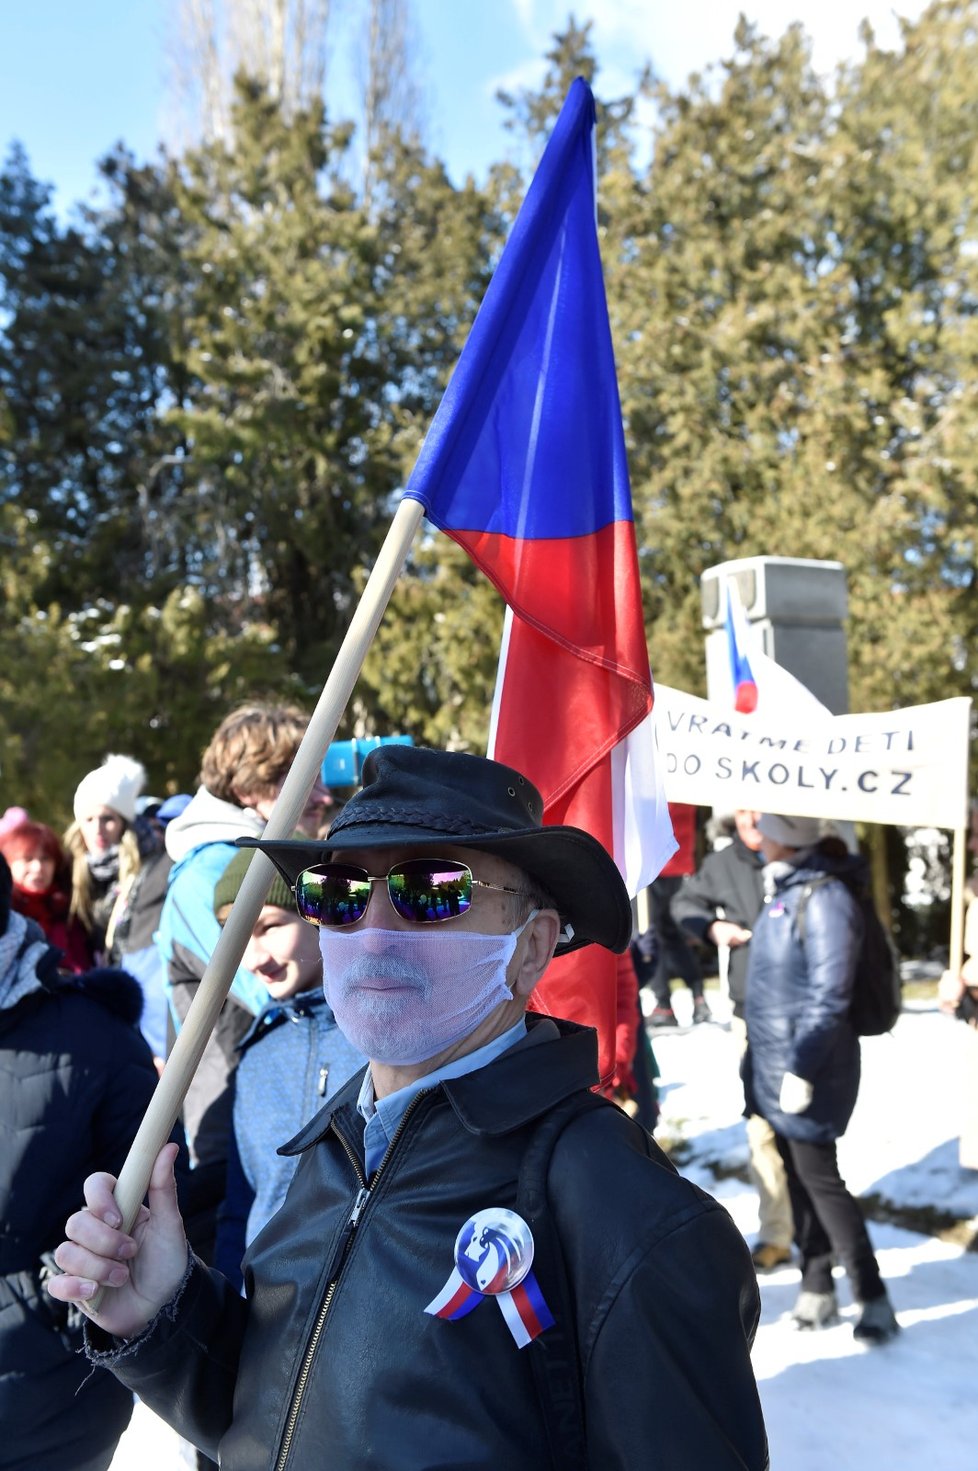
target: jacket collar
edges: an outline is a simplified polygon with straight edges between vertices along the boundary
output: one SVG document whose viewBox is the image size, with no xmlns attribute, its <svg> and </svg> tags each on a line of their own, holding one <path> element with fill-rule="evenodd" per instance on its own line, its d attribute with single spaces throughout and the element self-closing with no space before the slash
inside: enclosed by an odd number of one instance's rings
<svg viewBox="0 0 978 1471">
<path fill-rule="evenodd" d="M 733 850 L 739 860 L 759 870 L 763 865 L 764 860 L 760 852 L 750 849 L 735 832 L 732 840 Z"/>
<path fill-rule="evenodd" d="M 571 1094 L 595 1086 L 599 1080 L 596 1031 L 572 1022 L 527 1014 L 528 1036 L 486 1066 L 459 1078 L 442 1081 L 433 1090 L 446 1096 L 464 1129 L 477 1136 L 502 1136 L 527 1124 Z M 329 1130 L 335 1116 L 350 1109 L 354 1114 L 363 1074 L 361 1069 L 293 1139 L 277 1151 L 284 1155 L 298 1154 L 321 1140 Z"/>
<path fill-rule="evenodd" d="M 291 998 L 279 1001 L 272 999 L 264 1006 L 236 1048 L 241 1054 L 268 1033 L 287 1021 L 299 1022 L 313 1016 L 322 1009 L 332 1018 L 322 987 L 316 986 Z"/>
<path fill-rule="evenodd" d="M 43 962 L 50 957 L 57 959 L 57 952 L 52 950 L 42 929 L 36 922 L 11 909 L 4 932 L 0 936 L 0 1010 L 12 1009 L 28 994 L 41 988 L 45 983 L 45 976 L 39 973 Z"/>
<path fill-rule="evenodd" d="M 234 844 L 239 836 L 260 837 L 264 830 L 265 822 L 256 811 L 215 797 L 204 787 L 200 787 L 188 805 L 180 815 L 167 824 L 165 832 L 165 848 L 175 864 L 179 864 L 201 846 L 214 843 Z"/>
<path fill-rule="evenodd" d="M 507 1134 L 525 1125 L 573 1093 L 598 1083 L 597 1036 L 593 1029 L 561 1020 L 529 1016 L 527 1037 L 482 1070 L 445 1082 L 442 1086 L 463 1127 L 475 1135 L 496 1136 Z"/>
</svg>

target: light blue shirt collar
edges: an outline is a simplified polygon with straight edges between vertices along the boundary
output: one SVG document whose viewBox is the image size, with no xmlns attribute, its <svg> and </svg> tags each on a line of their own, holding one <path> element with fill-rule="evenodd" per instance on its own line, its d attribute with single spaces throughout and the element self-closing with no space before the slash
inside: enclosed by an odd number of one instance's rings
<svg viewBox="0 0 978 1471">
<path fill-rule="evenodd" d="M 367 1066 L 357 1102 L 358 1111 L 366 1122 L 364 1141 L 366 1174 L 368 1181 L 379 1165 L 397 1130 L 408 1107 L 417 1094 L 446 1080 L 465 1076 L 485 1066 L 527 1035 L 526 1019 L 522 1017 L 514 1026 L 482 1047 L 443 1066 L 379 1100 L 375 1099 L 371 1071 Z"/>
</svg>

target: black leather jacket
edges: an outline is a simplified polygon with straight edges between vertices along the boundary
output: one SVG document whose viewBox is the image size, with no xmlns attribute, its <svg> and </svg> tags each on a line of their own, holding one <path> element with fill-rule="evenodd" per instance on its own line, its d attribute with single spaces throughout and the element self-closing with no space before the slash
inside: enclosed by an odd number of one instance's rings
<svg viewBox="0 0 978 1471">
<path fill-rule="evenodd" d="M 358 1074 L 287 1148 L 303 1155 L 286 1203 L 252 1245 L 245 1261 L 246 1301 L 216 1274 L 195 1263 L 179 1298 L 138 1341 L 124 1347 L 93 1330 L 88 1348 L 151 1406 L 231 1471 L 287 1467 L 310 1471 L 477 1471 L 544 1471 L 551 1464 L 529 1355 L 546 1353 L 547 1334 L 518 1350 L 496 1302 L 488 1299 L 459 1321 L 444 1321 L 423 1311 L 450 1276 L 456 1235 L 469 1216 L 491 1205 L 514 1207 L 519 1163 L 536 1124 L 554 1105 L 596 1079 L 595 1033 L 567 1023 L 533 1019 L 527 1039 L 475 1073 L 442 1083 L 415 1099 L 368 1190 L 363 1179 L 362 1122 L 355 1105 L 362 1074 Z M 749 1354 L 759 1312 L 756 1282 L 744 1243 L 723 1208 L 677 1173 L 645 1132 L 610 1103 L 575 1118 L 558 1138 L 548 1176 L 551 1209 L 566 1261 L 585 1409 L 588 1465 L 596 1470 L 761 1471 L 767 1464 L 766 1440 Z"/>
</svg>

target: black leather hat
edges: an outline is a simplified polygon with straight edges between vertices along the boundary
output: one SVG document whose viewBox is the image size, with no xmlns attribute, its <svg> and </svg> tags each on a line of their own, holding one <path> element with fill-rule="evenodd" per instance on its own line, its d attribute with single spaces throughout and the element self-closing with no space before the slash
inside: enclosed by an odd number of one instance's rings
<svg viewBox="0 0 978 1471">
<path fill-rule="evenodd" d="M 239 846 L 257 847 L 268 854 L 291 887 L 302 870 L 354 848 L 390 848 L 408 845 L 434 849 L 460 846 L 499 855 L 531 876 L 553 897 L 563 922 L 573 927 L 573 936 L 558 943 L 557 955 L 595 941 L 620 954 L 628 945 L 632 923 L 630 901 L 618 868 L 603 846 L 587 832 L 570 826 L 543 826 L 543 800 L 534 785 L 514 769 L 479 756 L 401 745 L 380 746 L 367 757 L 362 774 L 363 785 L 334 820 L 324 840 L 283 840 L 239 839 Z"/>
</svg>

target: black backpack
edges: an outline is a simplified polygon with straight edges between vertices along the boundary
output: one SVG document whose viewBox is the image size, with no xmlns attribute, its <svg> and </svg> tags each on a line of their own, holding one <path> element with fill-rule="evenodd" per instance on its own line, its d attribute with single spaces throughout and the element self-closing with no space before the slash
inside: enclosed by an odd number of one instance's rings
<svg viewBox="0 0 978 1471">
<path fill-rule="evenodd" d="M 804 945 L 805 931 L 804 917 L 808 901 L 814 890 L 837 878 L 844 883 L 858 905 L 863 921 L 863 934 L 855 973 L 849 1018 L 857 1034 L 861 1036 L 878 1036 L 891 1031 L 902 1009 L 901 982 L 898 961 L 891 941 L 878 915 L 870 893 L 864 884 L 851 881 L 840 875 L 826 874 L 807 883 L 803 889 L 796 917 L 796 926 L 800 940 Z"/>
<path fill-rule="evenodd" d="M 554 1307 L 555 1324 L 526 1348 L 534 1378 L 549 1443 L 554 1471 L 585 1471 L 588 1465 L 581 1363 L 575 1328 L 575 1305 L 561 1246 L 548 1201 L 547 1180 L 551 1158 L 562 1129 L 585 1112 L 609 1106 L 608 1100 L 589 1092 L 577 1092 L 553 1107 L 534 1129 L 525 1152 L 518 1180 L 516 1210 L 532 1229 L 535 1245 L 533 1267 L 545 1299 Z"/>
</svg>

